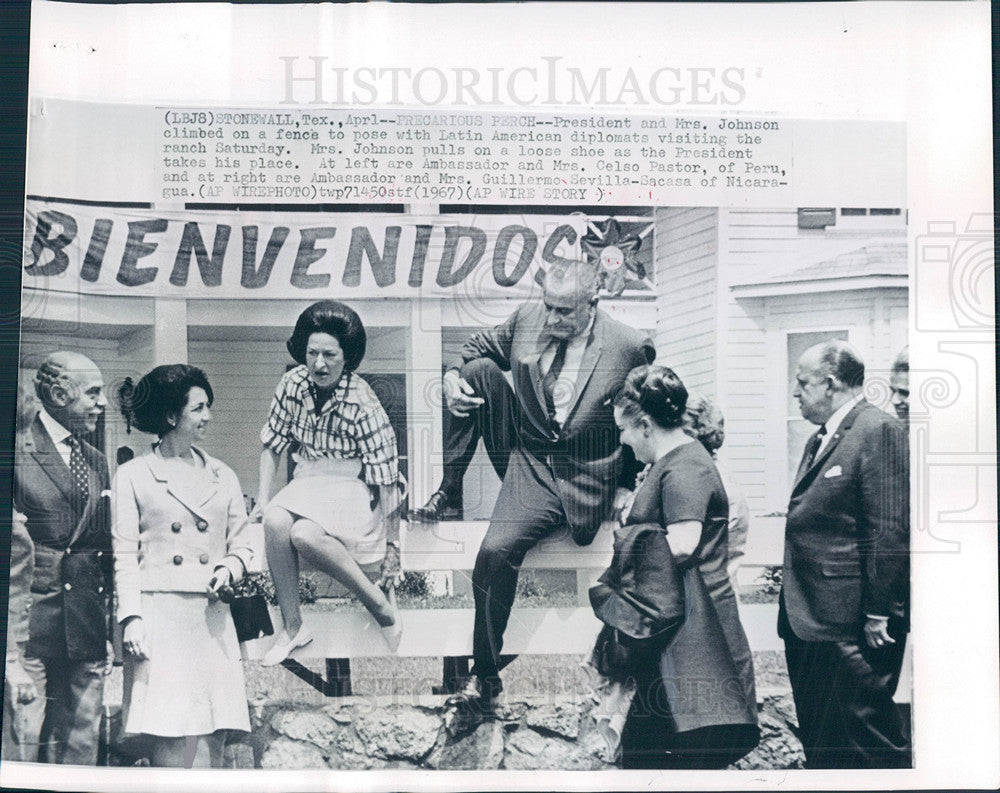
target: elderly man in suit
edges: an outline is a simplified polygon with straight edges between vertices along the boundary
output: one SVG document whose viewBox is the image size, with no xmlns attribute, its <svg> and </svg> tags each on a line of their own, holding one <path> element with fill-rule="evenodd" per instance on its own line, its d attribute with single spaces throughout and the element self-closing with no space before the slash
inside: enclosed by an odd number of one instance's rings
<svg viewBox="0 0 1000 793">
<path fill-rule="evenodd" d="M 585 262 L 572 262 L 550 268 L 543 282 L 543 304 L 523 303 L 505 322 L 468 340 L 444 376 L 445 395 L 451 416 L 446 431 L 444 494 L 459 482 L 481 436 L 493 464 L 503 483 L 473 571 L 475 615 L 472 677 L 461 696 L 485 707 L 500 690 L 501 646 L 514 598 L 519 567 L 528 549 L 567 525 L 576 543 L 587 546 L 610 513 L 617 492 L 634 481 L 635 461 L 625 470 L 611 403 L 631 368 L 651 362 L 656 353 L 648 337 L 616 321 L 597 308 L 598 279 L 595 269 Z M 435 513 L 438 491 L 424 511 Z M 513 388 L 505 381 L 504 371 L 511 371 Z"/>
<path fill-rule="evenodd" d="M 807 444 L 791 495 L 786 524 L 784 564 L 778 629 L 785 642 L 786 656 L 807 768 L 858 768 L 907 767 L 910 763 L 909 743 L 893 697 L 899 678 L 908 624 L 909 463 L 906 427 L 862 398 L 864 364 L 856 351 L 845 342 L 833 340 L 809 348 L 798 362 L 794 392 L 804 418 L 820 427 Z"/>
<path fill-rule="evenodd" d="M 103 455 L 80 436 L 93 431 L 106 404 L 100 370 L 84 355 L 64 351 L 51 354 L 36 372 L 35 387 L 41 408 L 31 427 L 34 450 L 17 456 L 15 464 L 14 500 L 24 517 L 36 553 L 27 643 L 23 665 L 41 696 L 28 705 L 26 746 L 38 744 L 37 759 L 45 762 L 85 765 L 96 764 L 105 672 L 111 655 L 109 607 L 112 569 L 107 463 Z M 25 759 L 36 759 L 29 751 Z"/>
</svg>

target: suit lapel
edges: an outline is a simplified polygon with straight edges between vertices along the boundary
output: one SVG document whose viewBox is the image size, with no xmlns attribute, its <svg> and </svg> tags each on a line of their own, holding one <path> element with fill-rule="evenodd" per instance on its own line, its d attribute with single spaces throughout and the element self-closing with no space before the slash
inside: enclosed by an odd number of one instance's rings
<svg viewBox="0 0 1000 793">
<path fill-rule="evenodd" d="M 803 487 L 806 480 L 821 467 L 837 447 L 844 436 L 850 429 L 858 414 L 869 407 L 869 403 L 862 399 L 855 407 L 850 410 L 831 437 L 829 441 L 819 454 L 817 454 L 811 466 L 806 469 L 801 465 L 793 490 L 793 495 Z M 803 465 L 806 460 L 803 458 Z"/>
<path fill-rule="evenodd" d="M 35 449 L 30 453 L 41 469 L 52 481 L 63 495 L 66 500 L 71 503 L 77 497 L 75 485 L 69 468 L 56 447 L 54 442 L 39 418 L 36 417 L 33 426 Z"/>
<path fill-rule="evenodd" d="M 568 409 L 563 426 L 569 423 L 594 372 L 602 351 L 604 339 L 605 326 L 601 313 L 595 309 L 595 315 L 593 327 L 582 357 L 573 396 L 573 400 Z"/>
<path fill-rule="evenodd" d="M 171 475 L 169 468 L 158 454 L 155 453 L 147 456 L 147 463 L 154 477 L 166 485 L 168 492 L 193 513 L 204 519 L 205 506 L 218 492 L 218 471 L 211 458 L 202 453 L 205 463 L 204 476 L 194 480 L 183 480 L 177 476 Z"/>
</svg>

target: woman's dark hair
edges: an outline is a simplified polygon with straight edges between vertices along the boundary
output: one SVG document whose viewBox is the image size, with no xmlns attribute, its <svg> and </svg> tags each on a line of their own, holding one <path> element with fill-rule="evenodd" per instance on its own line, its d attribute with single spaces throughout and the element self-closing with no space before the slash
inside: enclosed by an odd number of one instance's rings
<svg viewBox="0 0 1000 793">
<path fill-rule="evenodd" d="M 653 422 L 666 430 L 682 426 L 688 395 L 685 386 L 672 370 L 664 366 L 645 365 L 633 369 L 628 375 L 614 402 L 626 418 L 633 418 L 642 413 L 647 414 Z"/>
<path fill-rule="evenodd" d="M 366 346 L 366 333 L 359 315 L 349 307 L 337 301 L 325 300 L 313 304 L 303 311 L 297 321 L 292 335 L 286 343 L 289 352 L 294 360 L 303 365 L 306 361 L 306 349 L 310 335 L 316 333 L 325 333 L 336 338 L 340 344 L 344 354 L 346 371 L 354 371 L 364 357 Z"/>
<path fill-rule="evenodd" d="M 210 406 L 214 399 L 213 391 L 203 370 L 186 364 L 173 364 L 156 367 L 140 379 L 133 392 L 130 409 L 132 423 L 141 431 L 163 437 L 173 428 L 169 421 L 170 417 L 179 415 L 187 404 L 189 391 L 196 386 L 205 390 Z"/>
</svg>

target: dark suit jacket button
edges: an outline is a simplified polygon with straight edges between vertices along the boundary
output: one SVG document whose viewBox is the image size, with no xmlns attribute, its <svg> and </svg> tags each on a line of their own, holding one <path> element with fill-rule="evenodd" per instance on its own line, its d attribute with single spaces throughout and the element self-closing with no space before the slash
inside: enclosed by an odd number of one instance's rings
<svg viewBox="0 0 1000 793">
<path fill-rule="evenodd" d="M 207 554 L 202 554 L 199 558 L 200 563 L 203 564 L 208 564 L 209 560 L 209 555 Z"/>
<path fill-rule="evenodd" d="M 177 533 L 181 531 L 182 526 L 180 522 L 175 522 L 171 524 L 171 528 L 173 532 Z"/>
<path fill-rule="evenodd" d="M 183 561 L 183 557 L 180 555 L 175 555 L 173 558 L 173 563 L 176 565 L 180 565 Z"/>
<path fill-rule="evenodd" d="M 72 589 L 72 585 L 68 582 L 64 584 L 64 590 L 67 591 L 71 591 Z"/>
<path fill-rule="evenodd" d="M 203 532 L 207 531 L 208 526 L 207 522 L 203 520 L 199 520 L 196 524 L 198 531 Z"/>
<path fill-rule="evenodd" d="M 71 548 L 66 548 L 65 550 L 65 554 L 68 555 L 72 554 L 71 553 Z"/>
</svg>

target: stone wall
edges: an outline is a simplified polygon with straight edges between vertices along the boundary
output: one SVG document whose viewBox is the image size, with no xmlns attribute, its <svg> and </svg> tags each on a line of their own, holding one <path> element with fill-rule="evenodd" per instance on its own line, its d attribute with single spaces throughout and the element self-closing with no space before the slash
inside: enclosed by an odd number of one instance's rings
<svg viewBox="0 0 1000 793">
<path fill-rule="evenodd" d="M 589 701 L 543 702 L 513 702 L 500 708 L 490 719 L 466 709 L 446 706 L 444 697 L 435 697 L 422 704 L 393 704 L 370 698 L 332 699 L 323 704 L 283 701 L 259 702 L 251 706 L 252 732 L 226 746 L 226 765 L 231 768 L 300 769 L 438 769 L 599 770 L 617 767 L 608 761 L 606 745 L 596 729 Z M 803 759 L 800 745 L 794 735 L 794 708 L 789 694 L 766 696 L 760 704 L 761 745 L 733 767 L 739 769 L 781 769 L 801 767 Z M 113 764 L 140 764 L 146 749 L 134 741 L 116 741 Z"/>
</svg>

